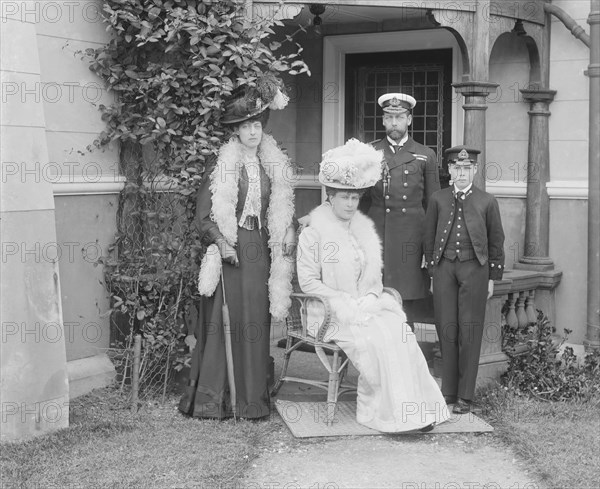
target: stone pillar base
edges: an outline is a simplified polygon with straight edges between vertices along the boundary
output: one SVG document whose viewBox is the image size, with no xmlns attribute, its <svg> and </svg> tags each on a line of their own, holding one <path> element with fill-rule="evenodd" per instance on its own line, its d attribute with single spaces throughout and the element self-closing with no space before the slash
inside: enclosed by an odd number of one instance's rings
<svg viewBox="0 0 600 489">
<path fill-rule="evenodd" d="M 585 350 L 586 354 L 588 352 L 592 352 L 600 349 L 600 341 L 591 341 L 587 339 L 584 339 L 583 343 Z"/>
<path fill-rule="evenodd" d="M 86 394 L 96 388 L 101 388 L 110 385 L 116 377 L 116 372 L 114 366 L 106 354 L 101 354 L 95 356 L 75 360 L 67 362 L 67 367 L 69 383 L 69 387 L 71 398 L 75 398 L 82 395 Z"/>
<path fill-rule="evenodd" d="M 537 271 L 541 272 L 554 270 L 554 264 L 551 258 L 547 257 L 520 257 L 519 262 L 515 262 L 513 266 L 514 269 L 522 270 Z"/>
<path fill-rule="evenodd" d="M 499 382 L 501 377 L 507 370 L 509 359 L 507 355 L 503 353 L 496 353 L 498 354 L 487 356 L 482 356 L 480 359 L 478 374 L 476 384 L 477 387 L 482 387 Z"/>
</svg>

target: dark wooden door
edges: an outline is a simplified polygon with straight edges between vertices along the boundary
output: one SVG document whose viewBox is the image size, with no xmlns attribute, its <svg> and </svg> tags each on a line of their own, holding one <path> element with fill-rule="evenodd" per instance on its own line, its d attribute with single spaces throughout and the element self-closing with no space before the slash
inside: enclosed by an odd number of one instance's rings
<svg viewBox="0 0 600 489">
<path fill-rule="evenodd" d="M 451 145 L 452 64 L 452 49 L 437 50 L 350 54 L 346 56 L 346 68 L 345 133 L 346 139 L 355 137 L 364 142 L 369 142 L 386 136 L 381 118 L 382 113 L 376 101 L 380 95 L 390 92 L 399 92 L 411 95 L 418 101 L 413 111 L 413 121 L 408 132 L 416 141 L 429 147 L 437 153 L 443 187 L 447 185 L 447 166 L 443 160 L 443 151 Z"/>
</svg>

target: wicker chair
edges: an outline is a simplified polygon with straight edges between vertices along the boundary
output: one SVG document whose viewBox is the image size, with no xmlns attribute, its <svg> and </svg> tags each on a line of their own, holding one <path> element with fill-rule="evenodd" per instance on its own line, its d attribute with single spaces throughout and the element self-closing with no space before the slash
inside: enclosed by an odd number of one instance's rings
<svg viewBox="0 0 600 489">
<path fill-rule="evenodd" d="M 294 291 L 292 295 L 292 305 L 286 321 L 286 344 L 281 375 L 273 387 L 272 396 L 276 395 L 284 382 L 297 382 L 311 385 L 327 390 L 327 407 L 326 422 L 328 426 L 333 423 L 338 397 L 344 393 L 356 391 L 356 386 L 342 383 L 349 361 L 342 349 L 333 342 L 328 342 L 323 340 L 331 323 L 331 311 L 328 298 Z M 328 374 L 327 380 L 316 380 L 288 375 L 288 368 L 291 354 L 305 345 L 312 347 Z M 306 310 L 308 300 L 317 300 L 323 303 L 325 311 L 325 317 L 315 338 L 307 331 Z"/>
<path fill-rule="evenodd" d="M 294 271 L 293 282 L 292 304 L 286 320 L 286 344 L 281 375 L 275 384 L 271 393 L 275 397 L 284 382 L 297 382 L 311 385 L 327 390 L 327 402 L 326 425 L 333 424 L 338 399 L 343 393 L 356 392 L 356 386 L 342 383 L 347 370 L 349 360 L 343 350 L 332 341 L 323 341 L 331 324 L 331 309 L 328 298 L 321 296 L 301 293 L 296 274 Z M 305 345 L 312 347 L 328 374 L 327 380 L 317 380 L 291 376 L 287 374 L 291 354 Z M 323 321 L 318 330 L 316 336 L 311 335 L 307 329 L 306 312 L 308 300 L 316 300 L 322 302 L 325 312 Z M 400 294 L 394 289 L 384 287 L 384 291 L 391 294 L 400 302 Z"/>
</svg>

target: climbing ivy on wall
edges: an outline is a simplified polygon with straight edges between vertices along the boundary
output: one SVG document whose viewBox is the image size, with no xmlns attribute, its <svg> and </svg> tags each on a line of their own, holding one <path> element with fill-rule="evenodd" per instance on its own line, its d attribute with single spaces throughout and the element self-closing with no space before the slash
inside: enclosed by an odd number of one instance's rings
<svg viewBox="0 0 600 489">
<path fill-rule="evenodd" d="M 250 19 L 245 13 L 243 0 L 104 0 L 103 7 L 110 42 L 100 48 L 86 50 L 91 70 L 103 79 L 115 102 L 100 108 L 106 128 L 90 146 L 103 148 L 110 143 L 119 143 L 121 173 L 128 179 L 120 197 L 117 219 L 118 234 L 110 256 L 104 257 L 106 285 L 112 296 L 112 324 L 126 323 L 113 336 L 130 346 L 134 330 L 141 332 L 144 338 L 145 369 L 148 379 L 174 362 L 181 369 L 186 356 L 181 354 L 181 330 L 196 298 L 196 277 L 202 246 L 193 223 L 196 188 L 201 178 L 206 157 L 216 152 L 225 135 L 220 123 L 224 100 L 239 84 L 253 85 L 259 76 L 269 72 L 279 75 L 310 74 L 301 57 L 302 48 L 273 16 Z"/>
<path fill-rule="evenodd" d="M 91 58 L 91 69 L 105 80 L 108 90 L 116 96 L 113 105 L 101 107 L 107 128 L 95 143 L 103 145 L 113 140 L 151 145 L 159 156 L 164 170 L 174 172 L 202 162 L 218 145 L 223 134 L 219 125 L 223 98 L 229 95 L 236 85 L 254 83 L 258 75 L 267 72 L 298 74 L 308 72 L 308 68 L 300 58 L 301 48 L 289 35 L 281 42 L 270 40 L 276 27 L 284 24 L 272 17 L 249 20 L 245 15 L 243 0 L 104 0 L 104 10 L 111 41 L 100 49 L 87 51 Z"/>
</svg>

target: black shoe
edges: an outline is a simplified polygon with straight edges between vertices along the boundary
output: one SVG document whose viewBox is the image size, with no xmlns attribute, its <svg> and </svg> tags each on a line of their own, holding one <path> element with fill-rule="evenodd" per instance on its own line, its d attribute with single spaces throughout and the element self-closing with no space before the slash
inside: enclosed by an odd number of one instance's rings
<svg viewBox="0 0 600 489">
<path fill-rule="evenodd" d="M 448 395 L 444 395 L 444 399 L 447 405 L 448 404 L 455 404 L 457 400 L 457 398 L 456 396 Z"/>
<path fill-rule="evenodd" d="M 459 398 L 456 404 L 455 404 L 452 412 L 455 414 L 465 414 L 470 412 L 471 408 L 471 401 L 460 398 Z"/>
<path fill-rule="evenodd" d="M 423 427 L 424 428 L 419 429 L 419 431 L 424 433 L 429 432 L 433 430 L 435 426 L 435 422 L 428 425 Z"/>
</svg>

